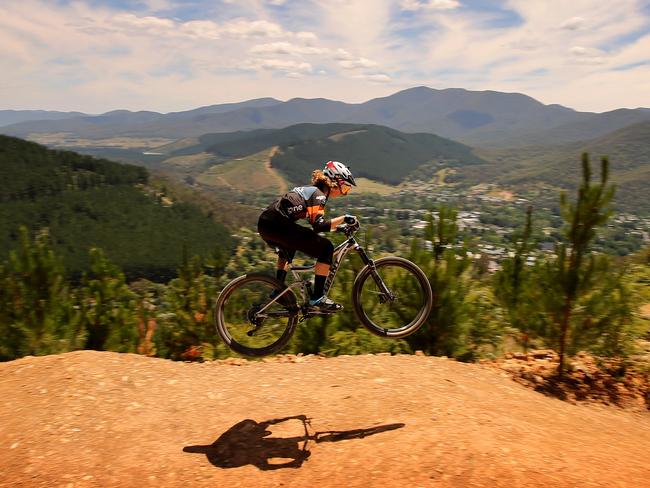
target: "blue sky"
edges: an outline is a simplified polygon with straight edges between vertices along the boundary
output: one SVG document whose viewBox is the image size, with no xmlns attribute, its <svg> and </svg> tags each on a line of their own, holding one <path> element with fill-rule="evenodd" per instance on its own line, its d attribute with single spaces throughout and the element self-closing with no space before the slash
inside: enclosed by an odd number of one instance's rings
<svg viewBox="0 0 650 488">
<path fill-rule="evenodd" d="M 615 4 L 598 0 L 284 0 L 3 0 L 3 14 L 0 19 L 0 109 L 38 109 L 75 110 L 96 113 L 120 108 L 166 112 L 268 96 L 284 100 L 296 97 L 322 97 L 356 103 L 422 84 L 434 88 L 460 88 L 525 93 L 545 103 L 557 103 L 580 110 L 600 112 L 622 107 L 650 107 L 650 0 L 618 0 Z"/>
</svg>

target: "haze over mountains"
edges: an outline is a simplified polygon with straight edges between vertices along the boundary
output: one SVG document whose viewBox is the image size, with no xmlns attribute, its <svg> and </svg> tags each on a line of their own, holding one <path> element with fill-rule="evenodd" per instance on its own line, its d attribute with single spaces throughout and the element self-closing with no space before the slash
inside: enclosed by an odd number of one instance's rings
<svg viewBox="0 0 650 488">
<path fill-rule="evenodd" d="M 567 142 L 592 139 L 632 124 L 650 120 L 650 109 L 623 109 L 602 113 L 579 112 L 559 105 L 545 105 L 523 94 L 457 89 L 437 90 L 425 87 L 415 87 L 384 97 L 357 104 L 352 104 L 324 99 L 309 99 L 295 98 L 285 102 L 269 98 L 264 98 L 237 103 L 214 105 L 187 111 L 164 114 L 146 111 L 136 112 L 119 110 L 96 116 L 73 114 L 66 118 L 55 120 L 33 120 L 38 114 L 16 113 L 13 120 L 7 110 L 2 113 L 0 132 L 19 137 L 30 137 L 36 134 L 55 133 L 68 133 L 77 137 L 92 139 L 102 139 L 114 137 L 157 137 L 175 139 L 200 136 L 204 134 L 282 128 L 301 123 L 349 123 L 381 125 L 405 132 L 421 132 L 434 134 L 475 146 L 506 146 L 553 142 Z"/>
<path fill-rule="evenodd" d="M 0 110 L 0 127 L 13 124 L 38 120 L 59 120 L 82 116 L 86 116 L 88 115 L 80 112 L 64 112 L 40 110 Z"/>
<path fill-rule="evenodd" d="M 155 112 L 118 110 L 95 116 L 73 113 L 34 111 L 0 111 L 0 122 L 15 121 L 0 128 L 1 133 L 33 140 L 51 147 L 64 148 L 174 173 L 180 179 L 200 182 L 219 192 L 227 190 L 247 191 L 248 186 L 239 186 L 243 178 L 256 175 L 260 185 L 254 190 L 278 191 L 290 184 L 305 180 L 315 161 L 337 158 L 351 162 L 358 173 L 374 182 L 396 186 L 409 179 L 427 179 L 442 171 L 451 176 L 446 182 L 472 184 L 488 182 L 501 184 L 515 189 L 537 183 L 563 188 L 569 187 L 578 180 L 580 153 L 587 150 L 595 160 L 604 155 L 610 156 L 613 180 L 619 185 L 617 200 L 627 210 L 650 211 L 650 207 L 641 196 L 650 190 L 650 108 L 620 109 L 604 113 L 579 112 L 559 105 L 545 105 L 523 94 L 455 89 L 437 90 L 425 87 L 416 87 L 356 105 L 331 100 L 295 98 L 285 102 L 268 97 L 235 103 L 206 106 L 187 111 L 162 114 Z M 369 183 L 368 192 L 377 189 Z"/>
</svg>

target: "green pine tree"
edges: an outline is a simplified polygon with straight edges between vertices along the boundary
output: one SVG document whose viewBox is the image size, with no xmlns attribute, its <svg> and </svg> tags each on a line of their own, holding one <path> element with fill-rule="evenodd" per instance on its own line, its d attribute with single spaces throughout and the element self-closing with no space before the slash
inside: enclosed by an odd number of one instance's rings
<svg viewBox="0 0 650 488">
<path fill-rule="evenodd" d="M 90 250 L 91 264 L 90 273 L 84 273 L 78 295 L 83 325 L 87 333 L 85 348 L 96 350 L 110 350 L 120 352 L 135 352 L 137 345 L 138 334 L 137 325 L 137 303 L 136 296 L 127 286 L 123 272 L 109 261 L 102 250 L 94 248 Z"/>
<path fill-rule="evenodd" d="M 161 356 L 173 359 L 186 359 L 193 360 L 205 357 L 213 358 L 225 353 L 225 349 L 219 341 L 212 325 L 214 305 L 219 291 L 216 279 L 205 274 L 203 264 L 200 257 L 196 256 L 191 259 L 185 259 L 185 263 L 178 271 L 178 277 L 169 283 L 166 291 L 158 318 L 158 328 L 156 332 L 156 348 Z"/>
<path fill-rule="evenodd" d="M 425 235 L 426 239 L 432 243 L 432 255 L 417 246 L 412 246 L 409 259 L 419 265 L 429 278 L 433 294 L 433 307 L 428 319 L 417 333 L 406 338 L 412 350 L 423 350 L 426 354 L 459 357 L 467 352 L 466 338 L 469 331 L 468 299 L 471 283 L 472 262 L 465 253 L 458 254 L 448 246 L 455 242 L 457 232 L 456 211 L 443 206 L 439 209 L 437 219 L 431 213 Z"/>
<path fill-rule="evenodd" d="M 54 254 L 47 230 L 43 230 L 32 240 L 26 227 L 20 227 L 20 247 L 10 253 L 9 262 L 0 267 L 1 288 L 0 293 L 0 331 L 3 335 L 0 339 L 0 359 L 11 359 L 25 355 L 40 355 L 64 352 L 78 348 L 83 340 L 83 332 L 79 326 L 77 314 L 74 309 L 65 275 L 65 271 L 61 259 Z"/>
<path fill-rule="evenodd" d="M 493 284 L 495 298 L 505 311 L 508 322 L 519 332 L 518 339 L 526 352 L 529 348 L 531 339 L 537 337 L 540 326 L 540 313 L 536 311 L 540 299 L 539 295 L 541 291 L 533 272 L 526 264 L 527 259 L 532 247 L 532 207 L 528 207 L 525 225 L 522 234 L 513 236 L 515 252 L 512 258 L 504 260 L 501 269 L 495 274 Z"/>
<path fill-rule="evenodd" d="M 574 202 L 569 202 L 564 192 L 561 197 L 561 212 L 566 224 L 565 231 L 566 242 L 559 245 L 556 250 L 557 258 L 545 266 L 542 282 L 544 300 L 552 318 L 551 328 L 559 349 L 560 361 L 558 369 L 559 376 L 564 373 L 567 350 L 571 343 L 576 343 L 580 333 L 580 328 L 574 325 L 574 317 L 578 311 L 581 299 L 593 291 L 606 270 L 606 263 L 604 259 L 597 258 L 591 251 L 590 247 L 596 235 L 596 229 L 606 223 L 612 213 L 610 205 L 616 189 L 609 183 L 609 162 L 605 156 L 601 161 L 601 175 L 599 183 L 592 182 L 591 168 L 588 154 L 584 153 L 582 157 L 583 178 L 578 191 L 578 199 Z"/>
</svg>

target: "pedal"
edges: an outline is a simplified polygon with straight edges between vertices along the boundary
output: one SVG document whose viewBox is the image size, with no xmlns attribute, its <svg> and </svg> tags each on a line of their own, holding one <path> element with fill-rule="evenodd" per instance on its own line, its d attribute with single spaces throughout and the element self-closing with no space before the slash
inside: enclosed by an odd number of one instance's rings
<svg viewBox="0 0 650 488">
<path fill-rule="evenodd" d="M 314 309 L 308 309 L 308 313 L 311 315 L 331 315 L 336 313 L 342 310 L 344 306 L 340 305 L 338 307 L 327 310 L 322 310 L 315 307 Z"/>
</svg>

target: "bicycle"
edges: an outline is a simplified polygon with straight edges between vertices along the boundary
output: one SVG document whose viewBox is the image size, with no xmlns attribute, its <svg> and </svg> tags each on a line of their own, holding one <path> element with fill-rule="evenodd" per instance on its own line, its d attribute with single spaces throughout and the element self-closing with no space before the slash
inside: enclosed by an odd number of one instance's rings
<svg viewBox="0 0 650 488">
<path fill-rule="evenodd" d="M 216 301 L 214 317 L 217 333 L 232 350 L 242 355 L 258 357 L 276 353 L 284 347 L 293 335 L 297 324 L 317 315 L 328 314 L 332 312 L 317 312 L 308 307 L 311 294 L 311 280 L 300 275 L 314 271 L 314 265 L 296 266 L 289 264 L 293 280 L 286 284 L 265 273 L 254 272 L 236 278 L 226 285 Z M 427 277 L 417 265 L 406 259 L 394 256 L 384 257 L 373 261 L 354 237 L 359 228 L 358 222 L 352 225 L 342 224 L 337 227 L 337 231 L 345 233 L 346 239 L 334 249 L 332 264 L 325 283 L 324 292 L 326 296 L 333 283 L 342 260 L 352 250 L 356 251 L 365 265 L 356 276 L 352 290 L 352 302 L 355 315 L 363 326 L 375 335 L 390 338 L 403 338 L 417 331 L 427 319 L 432 307 L 432 291 Z"/>
</svg>

